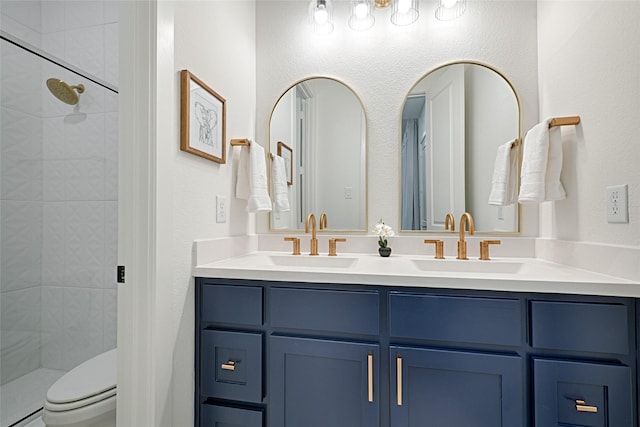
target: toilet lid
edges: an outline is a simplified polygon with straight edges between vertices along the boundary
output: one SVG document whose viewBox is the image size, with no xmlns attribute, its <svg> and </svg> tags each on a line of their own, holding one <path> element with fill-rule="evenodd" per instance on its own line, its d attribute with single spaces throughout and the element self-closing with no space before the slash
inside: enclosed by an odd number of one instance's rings
<svg viewBox="0 0 640 427">
<path fill-rule="evenodd" d="M 86 361 L 65 374 L 48 390 L 46 398 L 48 402 L 55 403 L 67 403 L 79 401 L 103 393 L 116 387 L 116 349 L 113 349 Z"/>
</svg>

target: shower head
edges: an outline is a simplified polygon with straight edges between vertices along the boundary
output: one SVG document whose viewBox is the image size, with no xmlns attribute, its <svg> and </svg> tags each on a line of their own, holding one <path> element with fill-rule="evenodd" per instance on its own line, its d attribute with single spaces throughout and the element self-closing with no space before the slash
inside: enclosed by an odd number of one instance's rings
<svg viewBox="0 0 640 427">
<path fill-rule="evenodd" d="M 78 93 L 84 93 L 84 85 L 80 84 L 72 86 L 61 80 L 56 78 L 49 78 L 46 82 L 48 88 L 53 95 L 57 98 L 63 102 L 68 104 L 73 105 L 77 104 L 79 100 Z"/>
</svg>

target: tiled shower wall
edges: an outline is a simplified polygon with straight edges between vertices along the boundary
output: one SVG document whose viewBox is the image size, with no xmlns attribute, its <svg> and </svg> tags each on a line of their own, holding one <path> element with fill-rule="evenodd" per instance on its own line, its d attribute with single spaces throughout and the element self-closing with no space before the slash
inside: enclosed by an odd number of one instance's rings
<svg viewBox="0 0 640 427">
<path fill-rule="evenodd" d="M 116 294 L 115 273 L 117 242 L 117 94 L 73 73 L 3 41 L 1 50 L 2 138 L 1 165 L 1 264 L 0 275 L 2 384 L 39 367 L 68 370 L 88 358 L 116 345 Z M 115 87 L 118 83 L 118 7 L 116 1 L 1 1 L 2 30 Z M 71 84 L 83 83 L 86 89 L 77 106 L 66 105 L 52 96 L 44 83 L 48 77 L 60 78 Z"/>
</svg>

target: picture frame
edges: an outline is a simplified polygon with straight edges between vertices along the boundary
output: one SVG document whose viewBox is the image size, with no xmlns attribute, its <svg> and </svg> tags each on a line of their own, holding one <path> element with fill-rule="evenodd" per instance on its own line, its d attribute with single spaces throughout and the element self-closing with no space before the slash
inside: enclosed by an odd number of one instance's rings
<svg viewBox="0 0 640 427">
<path fill-rule="evenodd" d="M 290 187 L 293 183 L 293 149 L 281 141 L 278 141 L 277 146 L 277 155 L 284 159 L 285 167 L 287 178 L 287 183 Z"/>
<path fill-rule="evenodd" d="M 220 95 L 187 69 L 181 71 L 180 78 L 181 82 L 181 131 L 180 150 L 185 151 L 221 164 L 226 164 L 226 100 Z"/>
</svg>

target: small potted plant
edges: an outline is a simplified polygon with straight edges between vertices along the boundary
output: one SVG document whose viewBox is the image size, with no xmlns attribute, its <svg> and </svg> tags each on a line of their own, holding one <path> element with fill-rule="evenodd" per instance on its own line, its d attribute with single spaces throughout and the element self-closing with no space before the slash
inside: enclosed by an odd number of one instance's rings
<svg viewBox="0 0 640 427">
<path fill-rule="evenodd" d="M 385 257 L 390 256 L 392 248 L 388 247 L 388 242 L 387 238 L 394 236 L 394 232 L 392 228 L 384 223 L 384 222 L 381 218 L 378 223 L 374 227 L 372 231 L 374 233 L 378 236 L 379 252 L 380 256 Z"/>
</svg>

